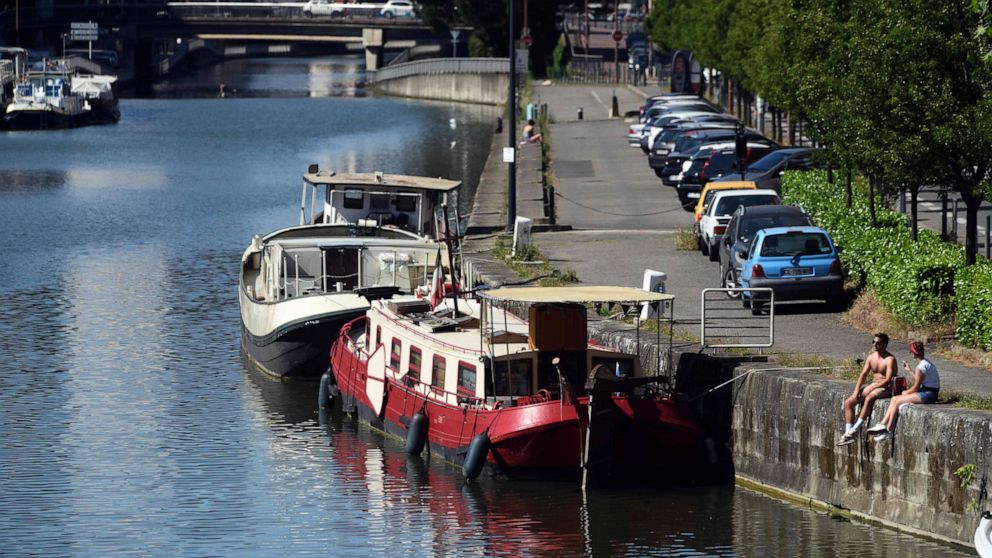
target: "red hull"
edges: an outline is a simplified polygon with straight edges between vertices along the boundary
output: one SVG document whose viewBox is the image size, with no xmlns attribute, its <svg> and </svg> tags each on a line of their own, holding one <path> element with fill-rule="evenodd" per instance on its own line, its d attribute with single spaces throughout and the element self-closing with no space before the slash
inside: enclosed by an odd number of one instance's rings
<svg viewBox="0 0 992 558">
<path fill-rule="evenodd" d="M 379 415 L 366 392 L 366 383 L 380 381 L 368 378 L 366 358 L 361 347 L 356 347 L 349 336 L 350 325 L 345 327 L 331 351 L 331 363 L 342 398 L 346 405 L 352 405 L 367 422 L 405 438 L 411 417 L 423 408 L 429 420 L 428 437 L 431 449 L 460 464 L 473 437 L 488 430 L 491 446 L 488 463 L 507 473 L 538 472 L 572 474 L 581 472 L 582 454 L 588 417 L 588 397 L 580 397 L 574 402 L 555 400 L 490 409 L 448 404 L 425 395 L 425 387 L 387 376 L 385 382 L 385 402 Z M 698 456 L 698 448 L 704 434 L 687 405 L 664 397 L 634 397 L 614 396 L 611 429 L 610 457 L 612 468 L 650 470 L 691 465 Z"/>
</svg>

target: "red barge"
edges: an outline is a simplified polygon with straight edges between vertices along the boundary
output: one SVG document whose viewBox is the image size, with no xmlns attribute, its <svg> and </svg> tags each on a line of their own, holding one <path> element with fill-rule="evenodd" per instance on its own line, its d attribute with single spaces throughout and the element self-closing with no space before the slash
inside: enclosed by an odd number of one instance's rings
<svg viewBox="0 0 992 558">
<path fill-rule="evenodd" d="M 671 295 L 617 287 L 526 287 L 481 291 L 472 299 L 446 299 L 434 310 L 426 300 L 400 301 L 376 300 L 365 315 L 346 324 L 330 352 L 331 365 L 343 407 L 371 425 L 406 439 L 408 452 L 418 454 L 426 443 L 428 450 L 462 466 L 470 479 L 486 468 L 514 476 L 582 476 L 583 483 L 605 483 L 634 474 L 659 475 L 668 469 L 693 467 L 705 434 L 690 406 L 669 389 L 666 376 L 645 375 L 639 356 L 589 342 L 586 304 L 657 305 L 671 301 Z M 505 309 L 510 306 L 527 308 L 527 321 Z"/>
</svg>

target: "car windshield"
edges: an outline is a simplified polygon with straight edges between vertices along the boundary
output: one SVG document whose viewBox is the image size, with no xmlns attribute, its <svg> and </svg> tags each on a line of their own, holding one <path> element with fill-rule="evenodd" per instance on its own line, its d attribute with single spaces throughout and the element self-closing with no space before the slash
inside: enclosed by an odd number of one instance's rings
<svg viewBox="0 0 992 558">
<path fill-rule="evenodd" d="M 756 205 L 769 205 L 778 203 L 778 196 L 770 195 L 752 195 L 748 196 L 726 196 L 721 198 L 717 204 L 715 211 L 715 215 L 729 215 L 736 211 L 739 207 L 743 206 L 748 207 Z"/>
<path fill-rule="evenodd" d="M 739 234 L 739 239 L 749 241 L 759 230 L 767 228 L 791 226 L 801 226 L 810 224 L 809 218 L 804 215 L 796 213 L 787 213 L 789 214 L 769 215 L 749 218 L 742 223 Z"/>
<path fill-rule="evenodd" d="M 749 164 L 748 172 L 765 172 L 770 170 L 793 154 L 784 150 L 782 151 L 774 151 L 759 159 L 750 165 Z"/>
<path fill-rule="evenodd" d="M 760 256 L 779 257 L 785 256 L 792 257 L 798 255 L 818 255 L 831 253 L 831 246 L 825 234 L 816 232 L 791 232 L 787 233 L 766 236 L 762 244 Z"/>
</svg>

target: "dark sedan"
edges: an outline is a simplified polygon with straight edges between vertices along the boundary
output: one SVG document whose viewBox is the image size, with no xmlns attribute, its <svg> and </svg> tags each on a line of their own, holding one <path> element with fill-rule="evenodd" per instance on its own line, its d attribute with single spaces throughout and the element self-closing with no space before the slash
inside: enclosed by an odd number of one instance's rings
<svg viewBox="0 0 992 558">
<path fill-rule="evenodd" d="M 768 154 L 749 165 L 743 179 L 738 175 L 732 178 L 723 178 L 717 180 L 745 180 L 754 181 L 758 188 L 769 188 L 781 192 L 781 175 L 786 171 L 796 170 L 801 171 L 822 168 L 826 165 L 816 160 L 816 154 L 822 150 L 811 148 L 801 148 L 784 148 Z"/>
</svg>

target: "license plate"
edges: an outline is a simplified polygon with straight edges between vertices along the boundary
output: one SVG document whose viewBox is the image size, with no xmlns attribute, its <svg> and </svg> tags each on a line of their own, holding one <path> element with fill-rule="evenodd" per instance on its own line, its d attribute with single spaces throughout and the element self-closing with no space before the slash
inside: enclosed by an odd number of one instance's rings
<svg viewBox="0 0 992 558">
<path fill-rule="evenodd" d="M 786 268 L 782 270 L 783 276 L 797 276 L 812 275 L 812 267 L 797 267 L 795 268 Z"/>
<path fill-rule="evenodd" d="M 697 199 L 700 197 L 700 193 L 694 192 L 689 192 L 691 193 L 687 193 L 687 198 L 692 199 Z"/>
</svg>

